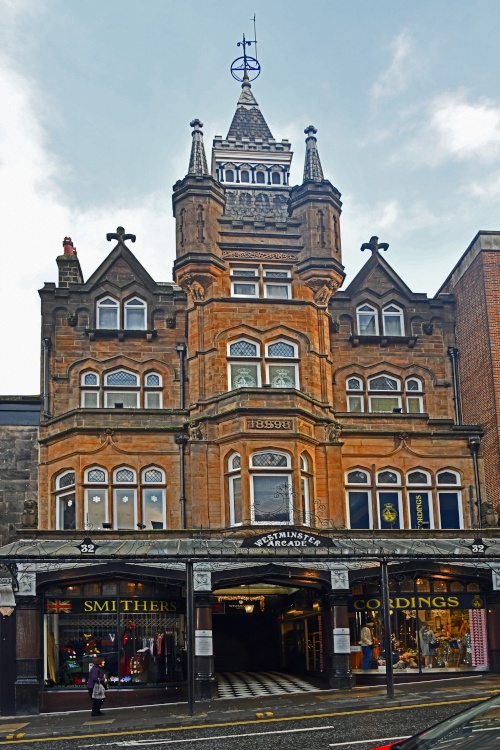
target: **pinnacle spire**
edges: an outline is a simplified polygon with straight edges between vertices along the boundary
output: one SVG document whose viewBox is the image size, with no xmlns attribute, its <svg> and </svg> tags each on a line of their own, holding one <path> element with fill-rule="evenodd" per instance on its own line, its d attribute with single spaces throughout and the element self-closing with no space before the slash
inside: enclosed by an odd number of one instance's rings
<svg viewBox="0 0 500 750">
<path fill-rule="evenodd" d="M 315 136 L 318 130 L 311 125 L 304 130 L 304 132 L 307 136 L 306 141 L 306 148 L 304 169 L 303 182 L 310 180 L 316 181 L 316 182 L 324 180 L 323 172 L 317 147 L 317 140 Z"/>
<path fill-rule="evenodd" d="M 188 173 L 190 175 L 202 176 L 209 175 L 203 140 L 203 133 L 201 129 L 204 125 L 199 119 L 195 119 L 189 124 L 193 128 L 192 137 L 192 145 L 189 164 Z"/>
<path fill-rule="evenodd" d="M 236 137 L 238 141 L 243 137 L 252 139 L 259 138 L 265 141 L 273 138 L 272 134 L 261 112 L 257 101 L 252 91 L 247 69 L 245 68 L 243 76 L 242 89 L 237 105 L 236 111 L 229 129 L 227 137 Z"/>
</svg>

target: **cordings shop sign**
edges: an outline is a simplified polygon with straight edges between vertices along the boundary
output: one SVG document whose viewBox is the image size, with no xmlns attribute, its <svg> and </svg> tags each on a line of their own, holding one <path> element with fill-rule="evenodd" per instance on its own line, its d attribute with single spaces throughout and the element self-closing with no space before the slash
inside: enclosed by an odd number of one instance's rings
<svg viewBox="0 0 500 750">
<path fill-rule="evenodd" d="M 279 530 L 253 537 L 248 537 L 243 540 L 242 547 L 264 548 L 309 547 L 315 548 L 335 546 L 333 540 L 329 538 L 289 528 L 285 530 Z"/>
</svg>

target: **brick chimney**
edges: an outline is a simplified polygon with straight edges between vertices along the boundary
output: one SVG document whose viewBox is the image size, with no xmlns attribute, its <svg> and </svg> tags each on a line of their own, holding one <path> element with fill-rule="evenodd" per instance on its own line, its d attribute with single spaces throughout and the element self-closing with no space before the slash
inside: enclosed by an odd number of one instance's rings
<svg viewBox="0 0 500 750">
<path fill-rule="evenodd" d="M 58 256 L 56 260 L 59 271 L 58 287 L 68 287 L 75 284 L 83 284 L 83 277 L 76 250 L 70 237 L 65 237 L 62 244 L 64 249 L 63 254 Z"/>
</svg>

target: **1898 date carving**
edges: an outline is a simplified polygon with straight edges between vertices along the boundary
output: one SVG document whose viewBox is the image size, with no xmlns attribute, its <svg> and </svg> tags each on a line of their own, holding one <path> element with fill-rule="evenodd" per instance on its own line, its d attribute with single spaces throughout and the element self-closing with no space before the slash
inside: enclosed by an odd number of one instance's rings
<svg viewBox="0 0 500 750">
<path fill-rule="evenodd" d="M 247 421 L 247 429 L 264 429 L 268 430 L 285 429 L 292 429 L 292 420 L 285 420 L 279 419 L 275 420 L 269 419 L 252 419 Z"/>
</svg>

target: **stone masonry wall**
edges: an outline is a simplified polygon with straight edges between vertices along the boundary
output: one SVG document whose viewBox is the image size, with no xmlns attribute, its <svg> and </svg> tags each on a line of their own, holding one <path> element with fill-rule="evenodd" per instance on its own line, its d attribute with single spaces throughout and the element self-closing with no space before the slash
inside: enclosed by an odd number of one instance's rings
<svg viewBox="0 0 500 750">
<path fill-rule="evenodd" d="M 1 425 L 0 430 L 0 545 L 8 543 L 13 537 L 15 527 L 21 526 L 21 517 L 25 501 L 37 502 L 38 427 L 33 426 Z"/>
</svg>

